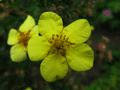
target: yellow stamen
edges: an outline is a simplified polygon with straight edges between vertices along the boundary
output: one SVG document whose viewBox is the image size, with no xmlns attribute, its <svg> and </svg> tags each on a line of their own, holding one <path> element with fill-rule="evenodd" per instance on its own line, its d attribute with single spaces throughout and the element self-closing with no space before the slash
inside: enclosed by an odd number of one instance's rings
<svg viewBox="0 0 120 90">
<path fill-rule="evenodd" d="M 29 38 L 30 40 L 30 34 L 29 36 L 30 32 L 24 33 L 25 32 L 20 32 L 20 34 L 19 43 L 20 43 L 26 47 L 28 43 Z"/>
<path fill-rule="evenodd" d="M 70 38 L 66 37 L 66 35 L 59 34 L 61 35 L 57 34 L 55 34 L 57 35 L 53 34 L 51 39 L 48 40 L 49 42 L 52 46 L 53 50 L 56 50 L 53 52 L 56 52 L 62 55 L 63 56 L 65 56 L 66 52 L 66 49 L 70 47 L 69 46 L 72 44 L 68 41 L 69 39 Z"/>
</svg>

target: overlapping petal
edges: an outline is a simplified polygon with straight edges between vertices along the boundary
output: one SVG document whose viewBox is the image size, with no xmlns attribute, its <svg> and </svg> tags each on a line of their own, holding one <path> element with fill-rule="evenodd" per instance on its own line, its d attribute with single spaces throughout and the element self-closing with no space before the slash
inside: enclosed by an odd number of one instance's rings
<svg viewBox="0 0 120 90">
<path fill-rule="evenodd" d="M 72 48 L 68 49 L 66 55 L 68 63 L 71 68 L 76 71 L 85 71 L 90 69 L 93 65 L 93 61 L 94 57 L 93 50 L 86 44 L 81 44 L 77 46 Z"/>
<path fill-rule="evenodd" d="M 11 29 L 8 36 L 7 44 L 9 45 L 13 45 L 17 43 L 18 42 L 19 34 L 16 29 Z"/>
<path fill-rule="evenodd" d="M 92 28 L 91 27 L 89 23 L 86 19 L 80 19 L 78 20 L 77 20 L 73 22 L 69 25 L 64 28 L 63 33 L 64 34 L 68 36 L 69 37 L 69 41 L 73 42 L 71 43 L 76 43 L 76 44 L 85 42 L 89 37 L 91 33 Z"/>
<path fill-rule="evenodd" d="M 15 44 L 17 45 L 12 46 L 10 50 L 10 55 L 13 62 L 19 62 L 23 61 L 27 58 L 25 46 L 24 48 L 23 45 L 19 44 Z"/>
<path fill-rule="evenodd" d="M 28 15 L 24 22 L 22 23 L 19 29 L 21 32 L 27 32 L 32 29 L 35 25 L 35 21 L 33 17 L 29 15 Z"/>
<path fill-rule="evenodd" d="M 61 17 L 55 13 L 51 12 L 47 12 L 43 13 L 40 17 L 38 24 L 39 26 L 39 30 L 40 34 L 41 34 L 47 37 L 51 37 L 52 34 L 56 34 L 61 32 L 63 28 L 63 23 Z"/>
<path fill-rule="evenodd" d="M 48 42 L 46 38 L 39 36 L 35 36 L 31 38 L 28 43 L 28 54 L 30 58 L 31 61 L 38 61 L 43 59 L 43 57 L 44 59 L 46 55 L 47 55 L 50 48 L 50 44 Z"/>
<path fill-rule="evenodd" d="M 37 25 L 33 27 L 30 33 L 31 38 L 33 36 L 38 36 L 39 35 L 38 26 L 38 25 Z"/>
<path fill-rule="evenodd" d="M 45 80 L 51 82 L 56 80 L 61 79 L 65 77 L 68 71 L 68 67 L 65 57 L 63 57 L 59 55 L 55 54 L 50 54 L 52 55 L 47 56 L 43 61 L 41 64 L 40 69 L 41 74 Z"/>
</svg>

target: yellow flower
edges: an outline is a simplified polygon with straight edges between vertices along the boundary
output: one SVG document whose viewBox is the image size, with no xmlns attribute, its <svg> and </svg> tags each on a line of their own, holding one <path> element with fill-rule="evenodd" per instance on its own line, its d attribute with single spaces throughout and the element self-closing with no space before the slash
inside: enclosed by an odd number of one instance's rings
<svg viewBox="0 0 120 90">
<path fill-rule="evenodd" d="M 26 19 L 23 23 L 22 25 L 21 23 L 21 27 L 20 25 L 18 32 L 17 30 L 12 28 L 9 33 L 8 36 L 8 42 L 7 40 L 8 45 L 12 45 L 11 49 L 10 50 L 10 56 L 12 60 L 12 61 L 17 62 L 19 62 L 25 60 L 27 56 L 27 50 L 28 42 L 32 35 L 33 36 L 38 34 L 38 29 L 37 31 L 38 27 L 39 26 L 35 26 L 35 22 L 32 16 L 28 15 Z"/>
<path fill-rule="evenodd" d="M 23 90 L 32 90 L 32 88 L 30 87 L 28 87 Z"/>
<path fill-rule="evenodd" d="M 38 36 L 32 37 L 28 44 L 28 53 L 31 60 L 32 61 L 36 61 L 44 59 L 41 64 L 40 66 L 40 70 L 41 74 L 45 80 L 50 82 L 54 81 L 58 79 L 61 79 L 65 77 L 68 71 L 68 66 L 72 69 L 76 71 L 84 71 L 88 70 L 93 66 L 93 62 L 94 56 L 92 49 L 86 44 L 84 42 L 89 38 L 92 29 L 89 23 L 86 19 L 80 19 L 73 22 L 69 25 L 63 28 L 63 23 L 61 17 L 55 13 L 51 12 L 46 12 L 41 15 L 38 23 L 39 31 L 41 35 L 42 36 Z"/>
</svg>

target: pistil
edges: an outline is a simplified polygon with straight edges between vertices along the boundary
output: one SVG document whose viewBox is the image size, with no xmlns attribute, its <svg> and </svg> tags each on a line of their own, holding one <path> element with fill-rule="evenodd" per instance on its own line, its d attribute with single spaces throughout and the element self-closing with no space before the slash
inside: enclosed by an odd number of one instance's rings
<svg viewBox="0 0 120 90">
<path fill-rule="evenodd" d="M 20 32 L 20 34 L 19 43 L 20 43 L 24 46 L 26 47 L 28 43 L 29 38 L 30 40 L 30 34 L 29 36 L 30 32 L 24 33 L 25 32 Z"/>
<path fill-rule="evenodd" d="M 67 48 L 69 48 L 69 47 L 71 43 L 67 40 L 69 40 L 68 36 L 67 38 L 66 35 L 59 34 L 61 35 L 57 34 L 53 34 L 51 38 L 50 40 L 49 38 L 49 42 L 52 46 L 52 50 L 53 48 L 54 52 L 56 52 L 62 55 L 63 56 L 65 56 Z"/>
</svg>

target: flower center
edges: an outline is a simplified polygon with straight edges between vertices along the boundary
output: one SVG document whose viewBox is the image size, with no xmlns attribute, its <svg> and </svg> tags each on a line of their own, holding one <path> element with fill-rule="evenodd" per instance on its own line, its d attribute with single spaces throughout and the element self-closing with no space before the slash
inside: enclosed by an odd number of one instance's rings
<svg viewBox="0 0 120 90">
<path fill-rule="evenodd" d="M 54 34 L 51 36 L 53 37 L 48 40 L 51 45 L 52 45 L 52 51 L 60 54 L 63 56 L 65 56 L 67 48 L 69 48 L 71 44 L 68 40 L 69 38 L 65 36 L 67 35 L 61 35 L 63 34 L 57 35 L 59 34 Z"/>
<path fill-rule="evenodd" d="M 29 38 L 30 40 L 30 34 L 29 36 L 30 32 L 24 33 L 25 32 L 20 32 L 20 34 L 19 43 L 20 43 L 26 47 L 28 43 Z"/>
</svg>

